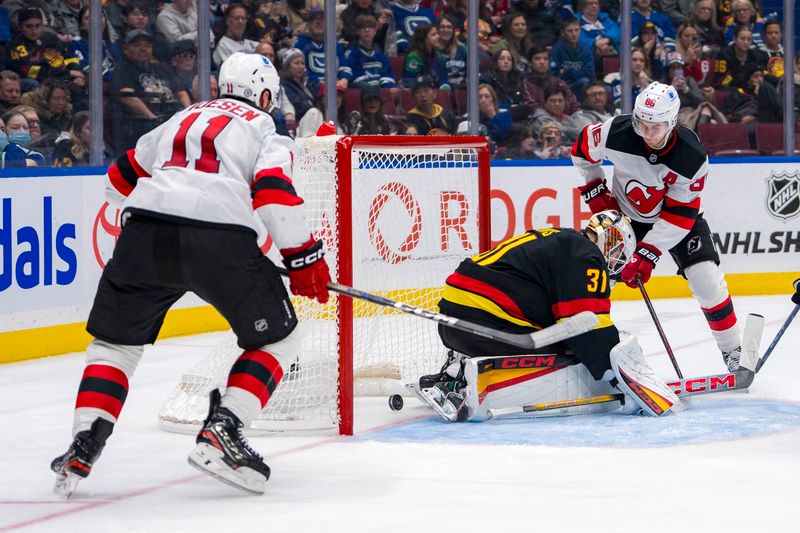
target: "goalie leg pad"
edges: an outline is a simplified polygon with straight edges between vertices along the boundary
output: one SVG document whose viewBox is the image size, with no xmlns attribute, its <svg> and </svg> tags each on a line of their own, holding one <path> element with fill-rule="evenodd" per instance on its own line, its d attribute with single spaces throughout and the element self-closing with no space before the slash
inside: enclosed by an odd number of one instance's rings
<svg viewBox="0 0 800 533">
<path fill-rule="evenodd" d="M 611 365 L 616 379 L 615 386 L 629 398 L 638 404 L 646 414 L 653 416 L 660 416 L 670 411 L 676 412 L 684 409 L 680 400 L 663 380 L 656 375 L 643 356 L 641 349 L 635 336 L 630 336 L 625 338 L 613 348 L 610 354 Z"/>
<path fill-rule="evenodd" d="M 519 412 L 524 406 L 616 393 L 607 381 L 597 381 L 593 379 L 588 369 L 573 356 L 547 354 L 523 356 L 479 357 L 468 359 L 465 364 L 466 394 L 465 398 L 470 421 L 480 421 L 490 419 L 493 411 L 511 409 Z M 573 414 L 585 414 L 610 411 L 618 408 L 618 402 L 577 406 L 550 411 L 532 412 L 529 416 L 547 416 Z"/>
</svg>

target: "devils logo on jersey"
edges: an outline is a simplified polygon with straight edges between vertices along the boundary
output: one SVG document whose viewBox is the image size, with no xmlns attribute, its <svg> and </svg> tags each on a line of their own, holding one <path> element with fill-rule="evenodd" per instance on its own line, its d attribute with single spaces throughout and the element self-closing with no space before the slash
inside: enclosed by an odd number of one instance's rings
<svg viewBox="0 0 800 533">
<path fill-rule="evenodd" d="M 635 180 L 631 180 L 626 185 L 625 192 L 632 206 L 644 217 L 651 217 L 656 215 L 667 189 L 664 185 L 658 187 L 652 186 L 646 186 Z"/>
</svg>

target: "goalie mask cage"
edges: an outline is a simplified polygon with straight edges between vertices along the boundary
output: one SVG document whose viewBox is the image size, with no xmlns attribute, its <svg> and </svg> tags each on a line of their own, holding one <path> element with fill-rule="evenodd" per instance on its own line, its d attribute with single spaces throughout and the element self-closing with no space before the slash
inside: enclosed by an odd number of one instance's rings
<svg viewBox="0 0 800 533">
<path fill-rule="evenodd" d="M 433 136 L 314 136 L 298 146 L 293 182 L 306 207 L 306 219 L 315 236 L 323 240 L 333 280 L 341 284 L 435 311 L 445 279 L 463 260 L 489 248 L 490 237 L 489 214 L 489 147 L 483 137 Z M 249 428 L 250 432 L 337 428 L 340 434 L 349 435 L 353 433 L 353 396 L 403 393 L 403 383 L 416 381 L 421 375 L 437 372 L 447 356 L 434 322 L 331 292 L 329 302 L 325 306 L 305 298 L 291 297 L 299 319 L 298 332 L 302 345 L 297 363 L 288 369 L 265 409 Z M 173 393 L 164 403 L 158 416 L 161 429 L 186 433 L 197 431 L 207 413 L 209 392 L 214 388 L 224 389 L 230 368 L 242 351 L 229 331 L 219 345 L 193 368 L 183 374 Z M 274 245 L 267 254 L 277 264 L 282 264 Z"/>
</svg>

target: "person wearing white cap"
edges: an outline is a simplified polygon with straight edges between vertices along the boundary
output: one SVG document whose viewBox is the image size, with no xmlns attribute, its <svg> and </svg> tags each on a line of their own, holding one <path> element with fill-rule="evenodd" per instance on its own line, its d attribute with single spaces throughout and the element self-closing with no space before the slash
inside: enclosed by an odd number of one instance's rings
<svg viewBox="0 0 800 533">
<path fill-rule="evenodd" d="M 729 372 L 738 370 L 741 353 L 741 343 L 737 319 L 711 235 L 711 231 L 701 211 L 701 196 L 709 173 L 708 156 L 695 133 L 677 123 L 680 100 L 674 86 L 653 82 L 637 96 L 632 114 L 619 115 L 601 124 L 590 124 L 583 129 L 572 149 L 572 161 L 587 182 L 580 190 L 584 199 L 593 213 L 608 209 L 618 209 L 631 218 L 637 242 L 635 255 L 619 274 L 620 280 L 632 287 L 647 283 L 658 260 L 665 251 L 669 251 L 703 312 Z M 611 188 L 607 187 L 602 166 L 603 159 L 614 164 Z"/>
</svg>

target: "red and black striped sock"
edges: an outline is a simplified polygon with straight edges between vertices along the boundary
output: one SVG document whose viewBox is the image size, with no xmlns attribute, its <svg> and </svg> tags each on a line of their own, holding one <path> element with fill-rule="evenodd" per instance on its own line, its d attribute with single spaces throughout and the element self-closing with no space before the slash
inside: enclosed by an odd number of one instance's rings
<svg viewBox="0 0 800 533">
<path fill-rule="evenodd" d="M 235 387 L 245 390 L 258 398 L 263 409 L 279 383 L 283 376 L 283 370 L 277 359 L 272 355 L 262 350 L 246 350 L 233 365 L 227 381 L 227 388 Z"/>
<path fill-rule="evenodd" d="M 122 370 L 108 365 L 96 364 L 90 364 L 85 368 L 80 385 L 76 402 L 76 409 L 85 408 L 97 409 L 108 413 L 116 422 L 128 393 L 128 377 Z"/>
</svg>

